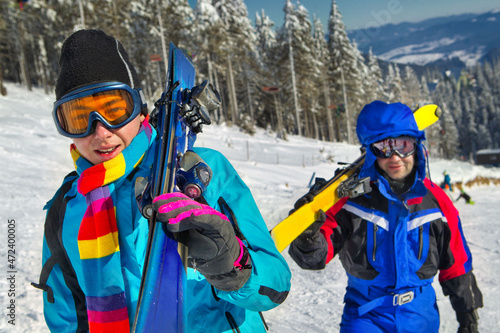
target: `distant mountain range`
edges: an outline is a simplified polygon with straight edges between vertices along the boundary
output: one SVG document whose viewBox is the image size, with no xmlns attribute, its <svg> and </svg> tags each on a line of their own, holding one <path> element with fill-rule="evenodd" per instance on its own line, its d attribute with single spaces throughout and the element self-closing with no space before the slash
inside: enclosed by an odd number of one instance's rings
<svg viewBox="0 0 500 333">
<path fill-rule="evenodd" d="M 378 58 L 390 62 L 405 64 L 445 67 L 461 68 L 500 57 L 500 6 L 499 9 L 481 14 L 467 14 L 435 18 L 413 23 L 390 24 L 375 28 L 352 30 L 348 31 L 348 35 L 351 40 L 355 40 L 360 51 L 367 54 L 371 46 L 373 54 Z"/>
</svg>

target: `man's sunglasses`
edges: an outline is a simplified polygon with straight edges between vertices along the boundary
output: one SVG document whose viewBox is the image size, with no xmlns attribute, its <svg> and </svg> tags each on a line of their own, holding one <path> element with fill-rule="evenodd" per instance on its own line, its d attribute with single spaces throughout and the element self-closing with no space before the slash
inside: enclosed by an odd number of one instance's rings
<svg viewBox="0 0 500 333">
<path fill-rule="evenodd" d="M 375 156 L 383 158 L 390 158 L 396 152 L 402 159 L 411 155 L 415 152 L 417 146 L 417 142 L 415 138 L 411 137 L 398 137 L 396 138 L 389 138 L 376 142 L 371 145 L 371 148 Z"/>
</svg>

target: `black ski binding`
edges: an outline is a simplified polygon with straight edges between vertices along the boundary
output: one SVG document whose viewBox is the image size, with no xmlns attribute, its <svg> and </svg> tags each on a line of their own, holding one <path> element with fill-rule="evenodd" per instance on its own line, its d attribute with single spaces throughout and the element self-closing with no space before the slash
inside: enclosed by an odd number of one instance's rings
<svg viewBox="0 0 500 333">
<path fill-rule="evenodd" d="M 353 177 L 352 179 L 348 179 L 340 184 L 337 189 L 337 194 L 339 199 L 344 197 L 348 197 L 353 198 L 363 195 L 372 191 L 370 184 L 370 177 L 367 177 L 360 179 L 357 177 Z"/>
<path fill-rule="evenodd" d="M 184 91 L 182 92 L 188 95 L 188 103 L 181 106 L 181 116 L 185 117 L 187 123 L 191 128 L 193 132 L 197 134 L 201 132 L 203 124 L 209 125 L 211 122 L 209 112 L 217 109 L 221 104 L 221 100 L 219 92 L 206 80 L 201 85 L 193 87 L 193 89 Z"/>
</svg>

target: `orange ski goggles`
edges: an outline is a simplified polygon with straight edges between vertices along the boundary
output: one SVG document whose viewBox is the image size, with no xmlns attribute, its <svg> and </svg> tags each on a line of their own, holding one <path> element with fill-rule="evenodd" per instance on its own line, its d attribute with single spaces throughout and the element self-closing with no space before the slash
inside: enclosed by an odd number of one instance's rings
<svg viewBox="0 0 500 333">
<path fill-rule="evenodd" d="M 87 136 L 93 133 L 95 129 L 94 121 L 99 121 L 109 128 L 114 129 L 124 126 L 140 114 L 141 110 L 146 106 L 144 95 L 141 89 L 132 89 L 128 85 L 118 82 L 109 82 L 91 85 L 76 90 L 67 94 L 54 103 L 53 116 L 58 132 L 64 136 L 72 138 L 79 138 Z"/>
</svg>

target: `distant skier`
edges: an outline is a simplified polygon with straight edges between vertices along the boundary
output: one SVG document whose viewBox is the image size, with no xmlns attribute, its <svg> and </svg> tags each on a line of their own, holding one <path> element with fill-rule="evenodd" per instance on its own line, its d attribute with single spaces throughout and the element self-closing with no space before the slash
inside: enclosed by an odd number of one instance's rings
<svg viewBox="0 0 500 333">
<path fill-rule="evenodd" d="M 388 104 L 377 100 L 365 106 L 358 117 L 357 135 L 366 152 L 365 161 L 360 172 L 359 178 L 370 177 L 372 189 L 370 193 L 353 198 L 342 198 L 325 213 L 318 211 L 318 220 L 290 245 L 289 254 L 302 269 L 321 270 L 338 254 L 347 273 L 348 283 L 344 300 L 345 305 L 339 332 L 438 332 L 440 324 L 435 292 L 432 283 L 437 271 L 444 294 L 448 295 L 460 325 L 459 332 L 478 332 L 478 318 L 476 309 L 483 306 L 482 296 L 472 270 L 472 257 L 462 232 L 460 217 L 452 202 L 441 188 L 426 178 L 426 155 L 422 142 L 425 138 L 424 132 L 419 130 L 412 112 L 409 107 L 400 103 Z"/>
<path fill-rule="evenodd" d="M 470 195 L 466 193 L 462 188 L 459 197 L 454 201 L 458 202 L 462 197 L 466 202 L 468 204 L 474 204 L 474 201 L 472 201 Z"/>
<path fill-rule="evenodd" d="M 450 175 L 448 174 L 446 170 L 444 171 L 443 172 L 444 180 L 441 186 L 443 189 L 448 190 L 452 192 L 453 192 L 453 187 L 452 187 Z"/>
<path fill-rule="evenodd" d="M 136 73 L 121 42 L 99 30 L 80 30 L 68 37 L 63 44 L 60 59 L 60 70 L 56 86 L 56 100 L 53 112 L 55 124 L 60 134 L 72 140 L 71 153 L 76 170 L 66 177 L 62 186 L 48 203 L 43 246 L 43 267 L 37 287 L 44 290 L 44 316 L 49 329 L 54 332 L 128 332 L 135 315 L 149 232 L 148 220 L 143 217 L 136 202 L 135 185 L 140 177 L 150 177 L 156 149 L 156 131 L 148 123 L 148 112 Z M 189 231 L 187 281 L 183 296 L 186 304 L 186 332 L 266 332 L 265 323 L 260 312 L 272 309 L 284 301 L 289 291 L 291 275 L 286 261 L 276 249 L 251 193 L 227 159 L 219 152 L 206 148 L 193 148 L 194 152 L 200 156 L 213 171 L 212 179 L 199 203 L 178 192 L 165 194 L 154 199 L 154 209 L 170 231 Z"/>
</svg>

